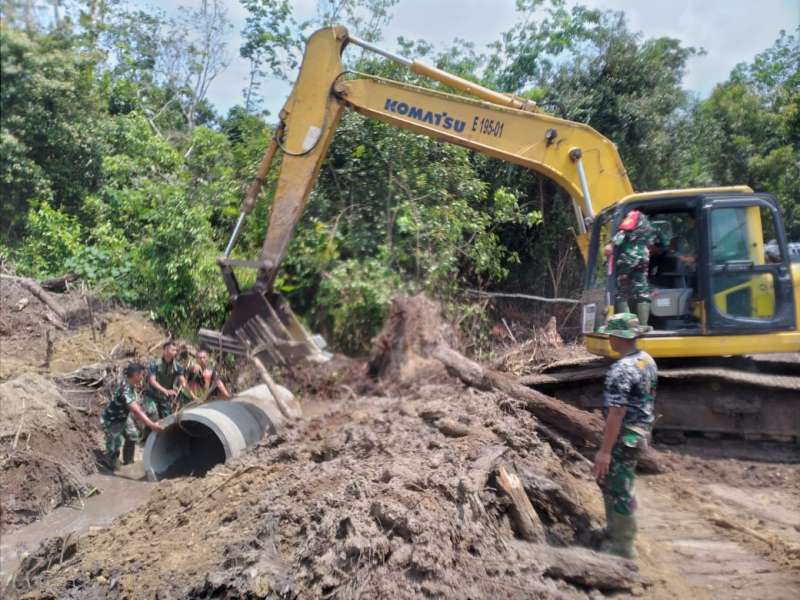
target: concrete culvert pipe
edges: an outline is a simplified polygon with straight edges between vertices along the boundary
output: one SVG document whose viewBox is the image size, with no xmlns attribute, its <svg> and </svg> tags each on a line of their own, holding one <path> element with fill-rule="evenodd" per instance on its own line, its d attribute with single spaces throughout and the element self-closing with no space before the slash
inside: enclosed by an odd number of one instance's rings
<svg viewBox="0 0 800 600">
<path fill-rule="evenodd" d="M 183 476 L 203 476 L 213 467 L 239 455 L 243 450 L 268 435 L 275 434 L 283 428 L 286 419 L 276 405 L 266 385 L 261 385 L 246 390 L 230 401 L 217 401 L 186 409 L 161 421 L 164 433 L 149 435 L 144 451 L 144 469 L 148 479 L 152 481 Z M 283 387 L 278 386 L 289 410 L 298 417 L 302 415 L 300 405 L 290 392 Z"/>
</svg>

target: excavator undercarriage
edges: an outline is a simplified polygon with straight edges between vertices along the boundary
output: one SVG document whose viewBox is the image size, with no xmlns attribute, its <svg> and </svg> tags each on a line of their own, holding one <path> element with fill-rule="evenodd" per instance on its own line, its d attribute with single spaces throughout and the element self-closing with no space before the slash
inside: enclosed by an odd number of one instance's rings
<svg viewBox="0 0 800 600">
<path fill-rule="evenodd" d="M 666 441 L 680 440 L 681 436 L 700 433 L 712 436 L 721 435 L 752 439 L 800 442 L 800 355 L 766 355 L 751 357 L 672 359 L 656 359 L 659 366 L 659 381 L 656 405 L 655 437 Z M 543 368 L 542 372 L 520 378 L 523 384 L 587 410 L 598 410 L 602 407 L 603 383 L 611 359 L 591 358 L 558 362 Z"/>
</svg>

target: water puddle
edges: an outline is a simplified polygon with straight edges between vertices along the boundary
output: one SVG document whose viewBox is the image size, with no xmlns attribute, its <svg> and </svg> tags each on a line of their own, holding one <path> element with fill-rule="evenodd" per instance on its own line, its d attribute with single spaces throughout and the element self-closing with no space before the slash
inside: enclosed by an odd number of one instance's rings
<svg viewBox="0 0 800 600">
<path fill-rule="evenodd" d="M 92 526 L 101 526 L 109 523 L 118 516 L 146 503 L 155 485 L 146 481 L 140 460 L 135 464 L 121 468 L 117 476 L 97 475 L 87 478 L 90 485 L 98 488 L 102 492 L 83 500 L 83 507 L 79 502 L 69 507 L 60 507 L 40 520 L 3 535 L 0 541 L 0 589 L 6 585 L 19 565 L 24 552 L 34 552 L 44 539 L 72 532 L 74 536 L 83 534 Z"/>
</svg>

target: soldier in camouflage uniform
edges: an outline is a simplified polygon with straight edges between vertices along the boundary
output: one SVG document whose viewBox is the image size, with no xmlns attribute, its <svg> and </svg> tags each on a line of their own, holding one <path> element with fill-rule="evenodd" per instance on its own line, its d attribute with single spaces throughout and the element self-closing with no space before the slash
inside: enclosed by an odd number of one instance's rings
<svg viewBox="0 0 800 600">
<path fill-rule="evenodd" d="M 132 464 L 134 455 L 135 445 L 138 440 L 138 432 L 132 417 L 134 416 L 149 429 L 159 432 L 163 431 L 162 427 L 148 418 L 136 401 L 134 387 L 143 381 L 144 368 L 139 363 L 130 363 L 127 367 L 125 373 L 126 379 L 118 387 L 113 396 L 111 401 L 104 411 L 102 416 L 101 423 L 105 438 L 106 459 L 110 468 L 117 470 L 120 464 L 119 454 L 122 447 L 123 459 L 122 464 Z"/>
<path fill-rule="evenodd" d="M 649 320 L 651 295 L 648 280 L 648 270 L 650 255 L 649 247 L 656 241 L 656 233 L 647 216 L 635 210 L 628 213 L 614 236 L 604 249 L 604 255 L 610 257 L 616 248 L 620 248 L 616 260 L 616 282 L 615 313 L 630 313 L 628 298 L 633 297 L 636 301 L 636 310 L 641 326 L 646 327 Z"/>
<path fill-rule="evenodd" d="M 611 367 L 606 377 L 603 404 L 603 416 L 606 421 L 601 448 L 596 455 L 593 472 L 603 492 L 608 527 L 605 534 L 612 540 L 609 552 L 627 558 L 635 558 L 637 554 L 633 545 L 637 530 L 636 511 L 638 506 L 634 491 L 635 471 L 639 457 L 649 443 L 654 416 L 654 405 L 657 386 L 657 366 L 649 354 L 637 348 L 636 339 L 642 332 L 637 316 L 630 313 L 619 313 L 609 318 L 607 325 L 599 328 L 599 332 L 608 334 L 611 348 L 621 356 Z"/>
<path fill-rule="evenodd" d="M 188 386 L 182 365 L 176 358 L 177 352 L 177 345 L 172 341 L 168 341 L 163 346 L 163 354 L 162 358 L 152 361 L 147 372 L 147 386 L 145 390 L 145 411 L 149 418 L 153 420 L 167 418 L 173 411 L 173 402 L 177 408 L 179 390 L 174 389 L 175 380 L 179 381 L 179 389 L 184 389 Z M 192 400 L 196 400 L 195 395 L 189 390 L 188 393 Z"/>
</svg>

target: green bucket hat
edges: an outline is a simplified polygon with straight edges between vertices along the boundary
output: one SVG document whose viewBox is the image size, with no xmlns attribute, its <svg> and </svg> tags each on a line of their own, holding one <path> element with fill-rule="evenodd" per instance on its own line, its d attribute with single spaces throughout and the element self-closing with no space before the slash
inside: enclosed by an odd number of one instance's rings
<svg viewBox="0 0 800 600">
<path fill-rule="evenodd" d="M 641 326 L 637 315 L 630 313 L 619 313 L 611 316 L 608 320 L 607 324 L 598 328 L 598 332 L 626 339 L 635 339 L 642 335 L 646 330 Z"/>
</svg>

